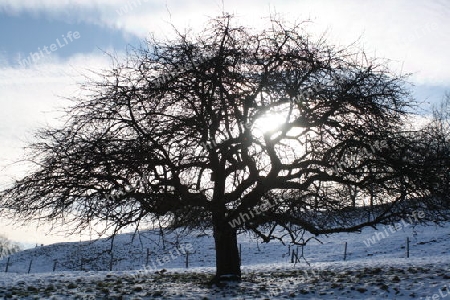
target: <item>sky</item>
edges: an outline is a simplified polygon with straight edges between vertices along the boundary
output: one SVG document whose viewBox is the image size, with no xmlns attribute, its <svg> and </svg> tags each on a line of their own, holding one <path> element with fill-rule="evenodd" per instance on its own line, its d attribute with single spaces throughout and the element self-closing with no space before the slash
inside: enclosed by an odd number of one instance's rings
<svg viewBox="0 0 450 300">
<path fill-rule="evenodd" d="M 421 103 L 419 110 L 421 114 L 430 113 L 432 105 L 439 103 L 446 91 L 450 91 L 450 1 L 446 0 L 294 0 L 267 1 L 263 0 L 100 0 L 0 0 L 0 190 L 30 171 L 22 161 L 25 154 L 24 147 L 33 141 L 33 133 L 42 126 L 58 126 L 61 122 L 61 109 L 69 105 L 66 99 L 78 95 L 86 74 L 111 67 L 110 54 L 122 55 L 131 47 L 138 47 L 140 42 L 151 34 L 161 38 L 170 38 L 174 33 L 173 28 L 199 30 L 206 21 L 225 12 L 234 14 L 242 24 L 256 28 L 261 27 L 270 15 L 278 15 L 288 20 L 310 20 L 307 30 L 313 35 L 318 36 L 325 33 L 329 43 L 341 46 L 356 43 L 369 55 L 389 59 L 390 68 L 398 74 L 411 74 L 408 80 L 415 99 Z M 78 240 L 84 237 L 66 236 L 49 232 L 46 226 L 37 228 L 35 224 L 19 228 L 0 216 L 0 233 L 13 240 L 25 243 L 47 244 L 60 241 Z"/>
</svg>

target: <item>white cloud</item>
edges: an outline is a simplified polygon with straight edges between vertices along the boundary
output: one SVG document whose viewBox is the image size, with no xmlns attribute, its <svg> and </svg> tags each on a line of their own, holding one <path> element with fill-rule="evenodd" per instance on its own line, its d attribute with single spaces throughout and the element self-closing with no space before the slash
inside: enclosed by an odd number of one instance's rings
<svg viewBox="0 0 450 300">
<path fill-rule="evenodd" d="M 0 11 L 15 13 L 26 11 L 38 14 L 45 14 L 50 17 L 63 20 L 67 19 L 81 21 L 120 29 L 125 32 L 144 38 L 151 32 L 161 36 L 171 33 L 171 23 L 182 30 L 187 26 L 200 29 L 208 18 L 219 15 L 223 9 L 240 17 L 240 21 L 256 26 L 262 23 L 262 18 L 277 13 L 289 19 L 310 19 L 315 22 L 309 28 L 319 34 L 327 29 L 331 41 L 345 45 L 355 41 L 361 37 L 360 42 L 369 55 L 375 55 L 392 59 L 397 70 L 416 73 L 413 80 L 419 83 L 450 84 L 450 68 L 446 67 L 450 60 L 447 54 L 450 43 L 450 20 L 447 16 L 450 12 L 450 3 L 443 1 L 366 1 L 358 1 L 354 0 L 337 2 L 328 0 L 284 1 L 273 2 L 252 0 L 248 1 L 232 0 L 221 0 L 194 0 L 190 1 L 172 0 L 163 1 L 149 0 L 130 0 L 126 1 L 112 0 L 30 0 L 26 1 L 0 0 Z"/>
<path fill-rule="evenodd" d="M 239 21 L 255 27 L 264 22 L 264 18 L 271 14 L 279 14 L 288 19 L 304 20 L 309 18 L 314 22 L 307 27 L 317 35 L 328 29 L 329 42 L 345 45 L 355 41 L 360 37 L 359 43 L 364 47 L 369 56 L 373 55 L 390 58 L 392 67 L 399 72 L 405 73 L 414 72 L 412 79 L 415 83 L 433 85 L 450 85 L 450 73 L 448 51 L 450 44 L 450 21 L 447 17 L 450 12 L 450 3 L 443 1 L 418 2 L 405 0 L 397 1 L 341 1 L 337 6 L 335 1 L 318 0 L 292 1 L 280 1 L 272 5 L 270 1 L 213 0 L 194 0 L 190 1 L 168 0 L 164 2 L 153 0 L 29 0 L 25 1 L 7 0 L 0 0 L 0 10 L 13 15 L 26 11 L 37 15 L 44 14 L 47 18 L 62 19 L 67 18 L 121 29 L 125 32 L 144 38 L 149 31 L 161 36 L 172 32 L 171 23 L 182 29 L 189 26 L 200 30 L 208 18 L 220 14 L 222 10 L 233 13 L 239 17 Z M 5 157 L 10 157 L 5 151 L 11 154 L 18 152 L 16 147 L 24 144 L 20 141 L 27 135 L 28 130 L 49 121 L 51 114 L 42 111 L 52 111 L 54 104 L 60 103 L 56 95 L 66 95 L 75 88 L 74 83 L 79 71 L 88 66 L 92 69 L 105 65 L 105 58 L 98 55 L 78 55 L 66 62 L 59 60 L 58 56 L 49 56 L 38 65 L 28 69 L 14 68 L 7 66 L 0 69 L 1 117 L 3 121 L 0 130 L 0 137 L 8 142 L 0 145 L 0 153 Z M 0 53 L 0 67 L 6 64 L 6 58 Z"/>
<path fill-rule="evenodd" d="M 56 56 L 53 61 L 37 64 L 30 68 L 11 67 L 3 65 L 0 69 L 0 107 L 0 118 L 2 122 L 0 128 L 0 158 L 0 171 L 0 187 L 10 181 L 10 178 L 23 173 L 23 167 L 9 164 L 20 159 L 23 154 L 22 148 L 32 139 L 34 130 L 47 124 L 57 124 L 60 108 L 68 104 L 62 97 L 69 97 L 78 91 L 78 83 L 83 81 L 82 74 L 87 74 L 87 66 L 92 69 L 106 68 L 110 63 L 105 56 L 95 55 L 77 55 L 66 61 L 58 61 Z"/>
</svg>

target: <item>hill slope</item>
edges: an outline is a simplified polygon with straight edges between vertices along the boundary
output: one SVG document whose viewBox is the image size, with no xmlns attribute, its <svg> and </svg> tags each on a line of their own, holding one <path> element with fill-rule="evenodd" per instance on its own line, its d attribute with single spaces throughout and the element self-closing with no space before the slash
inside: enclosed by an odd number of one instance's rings
<svg viewBox="0 0 450 300">
<path fill-rule="evenodd" d="M 52 295 L 59 299 L 92 299 L 103 298 L 107 294 L 109 299 L 272 299 L 291 298 L 314 299 L 429 299 L 442 299 L 450 293 L 450 223 L 443 227 L 429 226 L 417 226 L 404 222 L 402 228 L 396 231 L 392 227 L 382 226 L 376 230 L 368 228 L 359 233 L 342 233 L 320 238 L 321 243 L 313 241 L 303 248 L 303 255 L 296 264 L 290 263 L 292 250 L 297 251 L 297 247 L 288 247 L 279 243 L 259 244 L 249 235 L 240 235 L 239 240 L 242 250 L 243 282 L 222 287 L 209 286 L 204 284 L 214 272 L 214 242 L 211 235 L 197 232 L 186 235 L 176 232 L 162 239 L 156 231 L 147 231 L 136 235 L 126 234 L 117 236 L 114 240 L 111 257 L 111 240 L 75 243 L 62 243 L 26 250 L 11 256 L 7 274 L 5 272 L 7 259 L 0 260 L 0 297 L 5 296 L 21 299 L 47 298 Z M 410 257 L 406 258 L 406 239 L 410 240 Z M 347 244 L 347 258 L 343 261 L 345 241 Z M 185 269 L 187 252 L 189 252 L 189 269 Z"/>
<path fill-rule="evenodd" d="M 54 267 L 56 271 L 107 271 L 111 269 L 116 271 L 148 269 L 153 268 L 154 270 L 185 267 L 187 252 L 189 252 L 188 262 L 190 267 L 215 267 L 215 260 L 214 241 L 211 233 L 194 232 L 188 235 L 177 232 L 161 237 L 158 231 L 147 231 L 135 234 L 123 234 L 116 236 L 114 240 L 104 239 L 74 243 L 61 243 L 25 250 L 10 256 L 9 272 L 27 273 L 30 268 L 30 273 L 52 272 Z M 303 249 L 303 259 L 301 255 L 302 250 L 299 246 L 288 247 L 276 241 L 266 244 L 261 244 L 255 239 L 248 235 L 239 235 L 239 241 L 242 252 L 242 265 L 247 266 L 272 263 L 289 263 L 292 258 L 292 250 L 299 253 L 300 264 L 311 263 L 338 262 L 344 259 L 345 244 L 347 241 L 347 261 L 365 261 L 406 258 L 406 241 L 409 237 L 410 260 L 419 259 L 440 259 L 450 256 L 450 224 L 444 227 L 430 226 L 417 226 L 404 222 L 403 228 L 397 231 L 393 227 L 381 226 L 376 230 L 372 228 L 366 228 L 360 233 L 342 233 L 330 235 L 326 237 L 319 237 L 319 241 L 311 240 Z M 0 260 L 0 272 L 5 271 L 7 259 Z"/>
</svg>

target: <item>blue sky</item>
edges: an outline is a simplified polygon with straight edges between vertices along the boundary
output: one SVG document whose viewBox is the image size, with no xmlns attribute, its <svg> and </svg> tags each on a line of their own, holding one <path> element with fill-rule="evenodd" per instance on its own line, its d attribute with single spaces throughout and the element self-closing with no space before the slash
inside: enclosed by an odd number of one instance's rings
<svg viewBox="0 0 450 300">
<path fill-rule="evenodd" d="M 27 166 L 23 164 L 11 164 L 24 156 L 23 147 L 33 139 L 33 131 L 44 125 L 57 125 L 60 121 L 57 109 L 68 104 L 60 96 L 72 96 L 77 94 L 86 72 L 108 68 L 110 61 L 104 52 L 123 54 L 128 45 L 136 46 L 151 33 L 162 38 L 172 36 L 171 23 L 181 30 L 188 26 L 196 30 L 210 17 L 218 16 L 224 10 L 234 14 L 246 25 L 259 28 L 269 14 L 278 14 L 287 19 L 296 20 L 311 19 L 308 29 L 312 34 L 319 35 L 325 32 L 330 43 L 344 45 L 356 42 L 368 55 L 388 58 L 391 69 L 401 74 L 412 73 L 410 80 L 416 99 L 425 103 L 421 106 L 421 113 L 429 112 L 431 104 L 439 102 L 445 92 L 450 90 L 450 1 L 444 0 L 425 1 L 413 0 L 279 0 L 275 1 L 257 0 L 164 0 L 0 0 L 0 190 L 27 172 Z M 55 234 L 47 235 L 45 228 L 38 231 L 33 226 L 17 229 L 0 217 L 0 231 L 19 241 L 46 243 L 68 239 Z M 24 64 L 23 59 L 29 59 L 30 64 Z"/>
<path fill-rule="evenodd" d="M 53 19 L 49 16 L 45 14 L 36 15 L 29 12 L 24 12 L 14 15 L 3 12 L 0 15 L 0 27 L 2 30 L 0 33 L 0 52 L 4 54 L 8 64 L 14 67 L 18 62 L 18 56 L 26 57 L 33 52 L 38 52 L 38 48 L 48 47 L 59 40 L 58 51 L 53 55 L 66 59 L 78 53 L 91 53 L 101 49 L 122 49 L 128 43 L 136 43 L 138 37 L 132 36 L 125 37 L 123 32 L 118 29 L 105 27 L 94 24 L 89 24 L 82 22 L 75 22 Z M 70 32 L 79 32 L 80 36 L 78 40 L 73 39 L 69 40 L 67 34 Z"/>
</svg>

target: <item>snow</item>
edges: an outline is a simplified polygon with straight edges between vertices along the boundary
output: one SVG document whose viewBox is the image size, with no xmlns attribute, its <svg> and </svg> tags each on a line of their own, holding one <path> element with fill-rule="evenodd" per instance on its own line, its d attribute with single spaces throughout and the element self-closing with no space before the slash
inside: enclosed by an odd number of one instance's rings
<svg viewBox="0 0 450 300">
<path fill-rule="evenodd" d="M 380 226 L 377 230 L 366 228 L 360 233 L 341 233 L 319 238 L 320 242 L 312 240 L 303 249 L 303 255 L 296 264 L 291 263 L 292 250 L 297 253 L 297 246 L 289 247 L 278 242 L 260 244 L 250 235 L 239 235 L 239 243 L 242 249 L 243 281 L 238 283 L 225 283 L 220 286 L 207 284 L 214 273 L 215 256 L 214 243 L 211 233 L 196 232 L 186 235 L 181 232 L 176 232 L 161 238 L 157 231 L 146 231 L 135 235 L 125 234 L 115 237 L 111 255 L 111 240 L 75 243 L 62 243 L 26 250 L 9 257 L 8 273 L 5 273 L 7 259 L 0 260 L 0 297 L 15 299 L 241 299 L 432 299 L 450 299 L 450 223 L 443 226 L 426 226 L 404 223 L 401 227 Z M 406 258 L 406 243 L 409 237 L 410 258 Z M 347 256 L 344 262 L 344 246 L 347 241 Z M 186 254 L 189 253 L 189 268 L 186 268 Z M 301 246 L 298 250 L 300 257 L 302 252 Z"/>
</svg>

